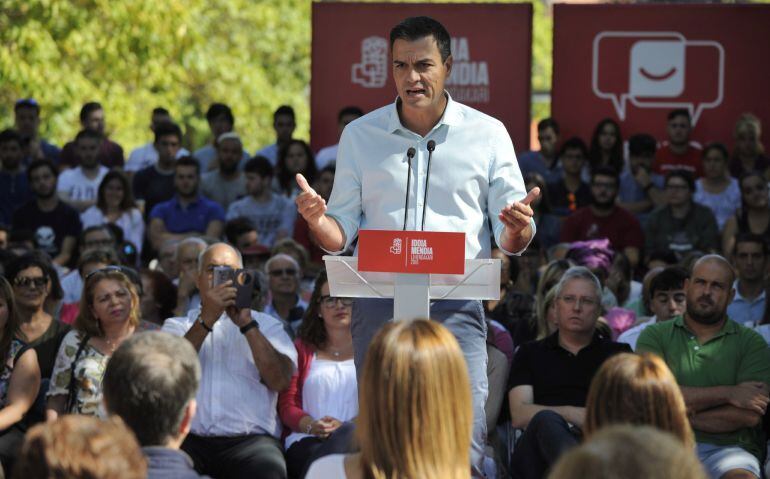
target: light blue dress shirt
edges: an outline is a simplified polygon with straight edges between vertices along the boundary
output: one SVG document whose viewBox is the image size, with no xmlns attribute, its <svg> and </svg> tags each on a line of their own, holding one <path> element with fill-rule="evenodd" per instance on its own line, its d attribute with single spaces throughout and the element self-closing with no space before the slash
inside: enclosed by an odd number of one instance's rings
<svg viewBox="0 0 770 479">
<path fill-rule="evenodd" d="M 403 226 L 408 164 L 406 152 L 411 147 L 415 148 L 409 190 L 407 230 L 420 230 L 423 212 L 426 207 L 425 231 L 466 232 L 466 258 L 490 258 L 490 225 L 498 246 L 504 225 L 497 216 L 506 205 L 525 198 L 526 191 L 510 137 L 501 121 L 452 100 L 447 93 L 448 103 L 441 119 L 424 138 L 401 125 L 396 102 L 376 110 L 350 123 L 344 130 L 339 144 L 336 174 L 327 214 L 338 221 L 345 233 L 347 249 L 360 229 L 401 230 Z M 424 204 L 428 159 L 427 144 L 432 139 L 436 144 L 432 159 L 427 200 Z"/>
</svg>

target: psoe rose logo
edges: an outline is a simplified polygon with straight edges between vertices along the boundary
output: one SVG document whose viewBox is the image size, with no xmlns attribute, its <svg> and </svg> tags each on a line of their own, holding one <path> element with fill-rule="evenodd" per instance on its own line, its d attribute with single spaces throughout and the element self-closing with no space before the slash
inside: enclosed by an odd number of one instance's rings
<svg viewBox="0 0 770 479">
<path fill-rule="evenodd" d="M 361 85 L 365 88 L 381 88 L 385 86 L 388 74 L 388 42 L 384 37 L 372 36 L 362 40 L 361 45 L 361 61 L 352 65 L 351 74 L 351 79 L 352 83 Z"/>
</svg>

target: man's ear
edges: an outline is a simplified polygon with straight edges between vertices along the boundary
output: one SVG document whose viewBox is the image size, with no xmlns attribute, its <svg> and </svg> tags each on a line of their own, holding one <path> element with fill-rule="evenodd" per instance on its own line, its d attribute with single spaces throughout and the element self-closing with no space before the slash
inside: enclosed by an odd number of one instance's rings
<svg viewBox="0 0 770 479">
<path fill-rule="evenodd" d="M 184 413 L 179 429 L 178 434 L 185 436 L 190 432 L 192 422 L 197 410 L 197 403 L 194 398 L 185 406 Z"/>
<path fill-rule="evenodd" d="M 448 78 L 450 74 L 452 69 L 453 62 L 453 58 L 450 54 L 444 63 L 444 64 L 446 68 L 446 74 Z"/>
</svg>

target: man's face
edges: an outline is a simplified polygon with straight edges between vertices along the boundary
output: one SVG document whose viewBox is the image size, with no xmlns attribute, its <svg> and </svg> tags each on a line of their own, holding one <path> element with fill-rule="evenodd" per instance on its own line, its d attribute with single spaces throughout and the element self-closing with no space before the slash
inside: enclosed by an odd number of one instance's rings
<svg viewBox="0 0 770 479">
<path fill-rule="evenodd" d="M 630 167 L 632 174 L 636 175 L 640 168 L 644 169 L 648 172 L 650 172 L 652 167 L 652 163 L 654 159 L 654 154 L 645 154 L 641 155 L 629 155 L 629 161 Z"/>
<path fill-rule="evenodd" d="M 191 197 L 197 195 L 198 183 L 198 174 L 196 168 L 192 166 L 177 166 L 175 171 L 174 184 L 177 194 L 183 197 Z"/>
<path fill-rule="evenodd" d="M 446 61 L 442 62 L 441 55 L 435 38 L 430 35 L 414 41 L 399 39 L 395 41 L 392 48 L 393 72 L 394 81 L 404 110 L 414 110 L 435 109 L 439 107 L 444 97 L 444 85 L 450 74 L 452 63 L 452 56 L 448 57 Z"/>
<path fill-rule="evenodd" d="M 558 140 L 558 136 L 552 127 L 547 127 L 543 129 L 538 131 L 538 140 L 540 144 L 540 150 L 541 154 L 547 157 L 553 157 L 556 151 L 556 147 Z"/>
<path fill-rule="evenodd" d="M 111 249 L 115 247 L 115 240 L 107 231 L 102 229 L 92 231 L 85 235 L 83 242 L 80 249 L 82 254 L 88 251 L 100 248 L 107 248 Z"/>
<path fill-rule="evenodd" d="M 703 158 L 703 165 L 704 177 L 714 179 L 722 179 L 727 172 L 728 164 L 728 158 L 724 156 L 718 149 L 712 147 Z"/>
<path fill-rule="evenodd" d="M 26 138 L 30 138 L 36 135 L 39 124 L 39 116 L 36 109 L 23 107 L 15 111 L 15 126 L 20 135 Z"/>
<path fill-rule="evenodd" d="M 313 185 L 313 189 L 326 201 L 328 202 L 333 186 L 334 180 L 334 173 L 327 171 L 320 174 L 317 178 Z"/>
<path fill-rule="evenodd" d="M 582 152 L 579 148 L 568 148 L 561 154 L 560 159 L 565 173 L 574 176 L 580 174 L 585 161 L 585 158 Z"/>
<path fill-rule="evenodd" d="M 734 293 L 731 282 L 731 275 L 728 266 L 716 261 L 703 261 L 696 264 L 689 279 L 685 282 L 686 298 L 686 310 L 688 317 L 699 323 L 708 325 L 717 323 L 724 317 L 727 307 L 733 299 Z"/>
<path fill-rule="evenodd" d="M 39 167 L 30 173 L 30 187 L 35 195 L 41 198 L 49 198 L 56 193 L 57 178 L 48 167 Z"/>
<path fill-rule="evenodd" d="M 101 141 L 95 138 L 80 138 L 77 142 L 76 146 L 81 166 L 85 168 L 95 168 L 98 164 L 98 158 L 99 148 L 101 144 Z"/>
<path fill-rule="evenodd" d="M 105 129 L 105 117 L 104 110 L 100 109 L 89 113 L 83 124 L 84 129 L 94 131 L 103 134 Z"/>
<path fill-rule="evenodd" d="M 689 119 L 683 115 L 679 115 L 667 121 L 667 133 L 671 144 L 679 146 L 688 144 L 691 127 Z"/>
<path fill-rule="evenodd" d="M 299 272 L 294 264 L 288 260 L 280 259 L 272 262 L 267 272 L 269 277 L 269 289 L 274 294 L 296 294 L 299 287 Z"/>
<path fill-rule="evenodd" d="M 600 299 L 593 283 L 584 279 L 576 278 L 566 282 L 556 301 L 556 311 L 559 330 L 580 334 L 588 333 L 593 331 L 600 313 Z"/>
<path fill-rule="evenodd" d="M 256 230 L 252 230 L 241 234 L 236 239 L 236 247 L 240 252 L 248 248 L 260 245 L 259 244 L 259 239 L 258 234 Z"/>
<path fill-rule="evenodd" d="M 197 276 L 196 287 L 197 285 L 201 298 L 205 298 L 207 293 L 212 286 L 214 268 L 218 266 L 226 266 L 235 269 L 241 268 L 241 263 L 238 254 L 228 245 L 220 244 L 209 249 L 207 253 L 201 258 L 202 264 L 200 270 L 201 271 Z"/>
<path fill-rule="evenodd" d="M 254 172 L 245 172 L 246 184 L 246 188 L 248 193 L 253 196 L 257 197 L 263 194 L 263 193 L 269 186 L 271 181 L 271 177 L 263 177 L 258 174 Z"/>
<path fill-rule="evenodd" d="M 190 243 L 190 244 L 179 245 L 177 248 L 177 258 L 179 270 L 179 275 L 187 274 L 191 278 L 195 277 L 197 273 L 197 269 L 198 257 L 203 248 L 201 245 L 194 244 Z"/>
<path fill-rule="evenodd" d="M 293 118 L 289 115 L 279 115 L 275 118 L 273 126 L 276 133 L 276 138 L 279 143 L 285 143 L 291 140 L 296 126 Z"/>
<path fill-rule="evenodd" d="M 677 177 L 672 177 L 666 182 L 665 187 L 666 198 L 669 205 L 674 207 L 683 206 L 690 203 L 692 194 L 687 183 L 684 179 Z"/>
<path fill-rule="evenodd" d="M 179 268 L 176 256 L 176 245 L 171 242 L 167 242 L 162 245 L 158 254 L 158 258 L 161 269 L 170 278 L 177 277 Z"/>
<path fill-rule="evenodd" d="M 22 160 L 23 152 L 20 144 L 16 141 L 9 141 L 0 143 L 0 163 L 2 163 L 2 169 L 12 171 L 17 169 Z"/>
<path fill-rule="evenodd" d="M 241 142 L 235 139 L 228 139 L 219 143 L 217 147 L 217 152 L 220 168 L 223 173 L 230 174 L 234 173 L 237 170 L 238 164 L 242 157 L 243 152 Z"/>
<path fill-rule="evenodd" d="M 159 161 L 168 162 L 175 159 L 181 147 L 180 139 L 175 135 L 171 134 L 172 135 L 162 135 L 154 144 L 155 147 L 159 155 Z"/>
<path fill-rule="evenodd" d="M 601 208 L 611 208 L 615 203 L 618 187 L 617 181 L 613 176 L 600 175 L 598 174 L 593 177 L 591 184 L 591 191 L 593 204 Z"/>
<path fill-rule="evenodd" d="M 686 296 L 684 288 L 669 290 L 655 290 L 650 301 L 650 309 L 656 317 L 657 321 L 666 321 L 676 316 L 684 314 L 686 307 Z"/>
<path fill-rule="evenodd" d="M 218 138 L 221 134 L 229 132 L 233 130 L 233 125 L 230 121 L 227 115 L 223 114 L 213 118 L 209 123 L 209 126 L 211 131 L 214 138 Z"/>
<path fill-rule="evenodd" d="M 764 253 L 762 245 L 758 243 L 749 241 L 742 241 L 735 244 L 734 263 L 738 272 L 739 279 L 743 281 L 754 282 L 760 281 L 764 278 L 767 262 L 767 258 Z"/>
</svg>

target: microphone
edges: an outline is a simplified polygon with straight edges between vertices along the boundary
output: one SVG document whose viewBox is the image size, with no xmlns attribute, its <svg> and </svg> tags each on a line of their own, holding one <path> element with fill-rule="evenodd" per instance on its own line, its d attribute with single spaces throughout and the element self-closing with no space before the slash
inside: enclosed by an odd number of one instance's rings
<svg viewBox="0 0 770 479">
<path fill-rule="evenodd" d="M 421 231 L 423 231 L 425 222 L 427 207 L 427 203 L 429 184 L 429 180 L 431 169 L 431 165 L 432 155 L 435 149 L 436 145 L 435 140 L 429 140 L 427 144 L 427 148 L 429 153 L 427 165 L 427 171 L 425 183 L 425 187 L 423 205 L 423 212 L 421 226 Z"/>
<path fill-rule="evenodd" d="M 408 161 L 408 170 L 407 181 L 405 202 L 404 215 L 403 231 L 405 231 L 407 222 L 408 210 L 408 204 L 410 192 L 411 168 L 411 164 L 412 160 L 416 153 L 415 147 L 410 147 L 406 153 Z"/>
</svg>

